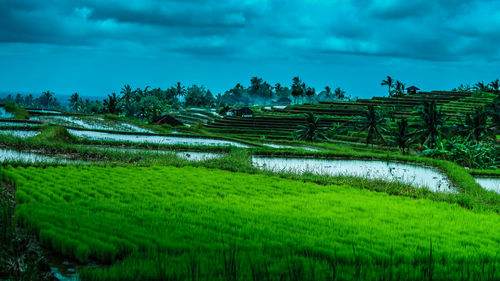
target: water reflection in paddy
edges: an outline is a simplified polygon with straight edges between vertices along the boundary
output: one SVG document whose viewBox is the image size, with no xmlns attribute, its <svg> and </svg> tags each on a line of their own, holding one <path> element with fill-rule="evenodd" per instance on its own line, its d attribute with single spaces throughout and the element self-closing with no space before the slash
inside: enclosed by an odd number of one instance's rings
<svg viewBox="0 0 500 281">
<path fill-rule="evenodd" d="M 75 130 L 69 129 L 68 131 L 75 136 L 94 140 L 113 141 L 121 141 L 139 143 L 152 143 L 159 144 L 182 145 L 216 146 L 224 146 L 249 147 L 249 146 L 241 143 L 230 141 L 217 139 L 203 138 L 178 137 L 168 136 L 144 135 L 130 135 L 109 133 L 105 132 L 87 131 Z"/>
<path fill-rule="evenodd" d="M 350 160 L 333 160 L 313 159 L 253 157 L 253 164 L 264 169 L 275 171 L 280 171 L 300 173 L 308 172 L 316 174 L 349 176 L 392 181 L 397 181 L 417 187 L 425 186 L 434 191 L 452 191 L 453 189 L 447 177 L 434 168 L 417 166 L 413 165 L 399 163 L 378 161 Z"/>
<path fill-rule="evenodd" d="M 477 177 L 479 178 L 475 178 L 476 182 L 482 186 L 485 189 L 497 192 L 498 193 L 500 193 L 500 178 L 481 178 Z"/>
</svg>

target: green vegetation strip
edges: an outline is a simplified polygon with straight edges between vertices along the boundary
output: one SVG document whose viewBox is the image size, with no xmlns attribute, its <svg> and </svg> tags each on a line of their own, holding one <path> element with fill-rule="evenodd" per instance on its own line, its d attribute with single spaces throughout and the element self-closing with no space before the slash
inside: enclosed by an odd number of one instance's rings
<svg viewBox="0 0 500 281">
<path fill-rule="evenodd" d="M 22 120 L 26 120 L 29 119 L 29 113 L 23 108 L 13 103 L 9 103 L 5 104 L 5 111 L 10 113 L 14 115 L 14 119 Z"/>
<path fill-rule="evenodd" d="M 42 244 L 65 256 L 86 262 L 91 259 L 113 266 L 101 269 L 87 269 L 81 272 L 82 280 L 227 280 L 264 280 L 268 274 L 273 280 L 328 280 L 327 277 L 366 280 L 394 279 L 399 280 L 458 280 L 470 275 L 484 280 L 500 278 L 498 254 L 500 239 L 500 215 L 490 212 L 472 212 L 453 204 L 391 196 L 345 186 L 320 185 L 262 175 L 252 175 L 198 167 L 87 167 L 63 166 L 42 168 L 4 168 L 2 172 L 4 180 L 17 185 L 17 220 L 30 232 L 37 234 Z"/>
</svg>

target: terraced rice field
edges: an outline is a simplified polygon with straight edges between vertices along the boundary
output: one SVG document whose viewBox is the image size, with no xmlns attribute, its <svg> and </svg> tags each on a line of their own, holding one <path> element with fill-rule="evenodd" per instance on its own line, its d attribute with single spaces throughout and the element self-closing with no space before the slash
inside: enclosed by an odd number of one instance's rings
<svg viewBox="0 0 500 281">
<path fill-rule="evenodd" d="M 102 264 L 103 268 L 80 271 L 81 280 L 382 280 L 465 280 L 473 277 L 477 280 L 495 280 L 500 278 L 498 252 L 500 241 L 500 216 L 495 213 L 465 210 L 457 205 L 423 199 L 418 200 L 357 189 L 346 186 L 320 185 L 270 176 L 235 173 L 213 169 L 189 167 L 89 167 L 61 166 L 42 168 L 5 167 L 2 172 L 7 181 L 16 184 L 16 216 L 25 229 L 37 235 L 43 245 L 65 256 L 84 262 L 95 260 Z"/>
<path fill-rule="evenodd" d="M 124 132 L 147 133 L 154 133 L 150 130 L 126 122 L 115 120 L 111 120 L 96 116 L 88 116 L 80 115 L 82 116 L 50 115 L 39 115 L 30 117 L 30 120 L 61 126 L 93 130 L 117 131 Z"/>
<path fill-rule="evenodd" d="M 465 114 L 473 112 L 477 109 L 486 106 L 494 101 L 494 94 L 483 94 L 479 96 L 474 96 L 470 93 L 433 91 L 394 97 L 375 97 L 371 99 L 362 99 L 352 102 L 322 102 L 311 104 L 304 104 L 288 106 L 283 109 L 274 109 L 259 113 L 252 118 L 225 117 L 214 121 L 206 126 L 209 131 L 225 134 L 232 134 L 252 139 L 258 139 L 264 137 L 270 139 L 293 139 L 298 126 L 306 123 L 305 114 L 310 112 L 318 116 L 322 127 L 332 128 L 332 124 L 341 124 L 344 132 L 334 136 L 334 140 L 365 143 L 366 134 L 358 130 L 358 122 L 366 111 L 368 105 L 374 105 L 377 110 L 384 111 L 389 116 L 391 120 L 405 117 L 412 123 L 418 118 L 417 109 L 425 102 L 435 102 L 451 123 L 461 122 Z M 393 121 L 389 121 L 389 127 L 394 127 Z"/>
</svg>

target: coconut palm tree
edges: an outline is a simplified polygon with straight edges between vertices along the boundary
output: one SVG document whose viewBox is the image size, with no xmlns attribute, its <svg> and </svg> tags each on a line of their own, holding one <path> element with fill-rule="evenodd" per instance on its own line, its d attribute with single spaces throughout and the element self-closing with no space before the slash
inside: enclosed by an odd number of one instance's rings
<svg viewBox="0 0 500 281">
<path fill-rule="evenodd" d="M 490 128 L 491 129 L 495 132 L 495 135 L 499 135 L 500 133 L 500 98 L 498 98 L 495 103 L 491 104 L 488 108 L 488 114 L 491 118 L 493 122 L 491 123 L 493 123 Z"/>
<path fill-rule="evenodd" d="M 374 106 L 370 104 L 367 108 L 367 111 L 363 113 L 362 119 L 360 121 L 360 132 L 367 131 L 366 143 L 367 147 L 370 143 L 373 149 L 374 142 L 373 142 L 375 138 L 379 138 L 385 144 L 385 140 L 381 132 L 384 130 L 383 127 L 386 123 L 386 118 L 376 110 Z"/>
<path fill-rule="evenodd" d="M 394 87 L 395 89 L 395 95 L 400 96 L 402 96 L 404 93 L 405 88 L 405 84 L 398 80 L 398 82 L 397 80 Z"/>
<path fill-rule="evenodd" d="M 346 92 L 340 88 L 339 87 L 334 90 L 334 94 L 339 100 L 343 100 L 345 98 L 345 94 Z"/>
<path fill-rule="evenodd" d="M 293 82 L 291 88 L 291 93 L 295 100 L 295 104 L 296 103 L 298 98 L 303 96 L 305 92 L 305 85 L 298 76 L 297 76 L 293 78 Z"/>
<path fill-rule="evenodd" d="M 315 117 L 312 113 L 308 112 L 306 119 L 306 124 L 298 126 L 298 130 L 294 133 L 296 134 L 296 139 L 301 140 L 309 141 L 311 142 L 319 140 L 323 140 L 327 139 L 326 133 L 328 130 L 328 128 L 319 126 L 319 118 Z"/>
<path fill-rule="evenodd" d="M 409 147 L 412 141 L 412 137 L 413 135 L 410 131 L 410 127 L 406 118 L 402 118 L 396 122 L 396 129 L 393 134 L 395 137 L 394 141 L 396 145 L 400 148 L 403 154 L 407 154 L 408 152 Z"/>
<path fill-rule="evenodd" d="M 110 95 L 108 95 L 108 98 L 103 100 L 104 109 L 107 113 L 116 114 L 120 113 L 119 112 L 119 107 L 118 105 L 119 99 L 115 92 Z"/>
<path fill-rule="evenodd" d="M 435 100 L 431 102 L 426 102 L 419 108 L 418 112 L 421 118 L 417 124 L 418 129 L 416 133 L 421 137 L 422 143 L 424 145 L 426 145 L 431 149 L 435 148 L 437 142 L 442 130 L 445 121 L 440 110 L 437 107 Z"/>
<path fill-rule="evenodd" d="M 175 90 L 175 94 L 177 97 L 181 97 L 186 95 L 187 93 L 187 92 L 184 86 L 182 86 L 180 82 L 177 82 L 176 85 Z"/>
<path fill-rule="evenodd" d="M 69 106 L 71 110 L 77 112 L 81 111 L 82 107 L 82 100 L 79 95 L 78 93 L 75 93 L 71 95 L 69 101 Z"/>
<path fill-rule="evenodd" d="M 481 82 L 477 82 L 474 86 L 474 90 L 475 89 L 479 91 L 487 91 L 488 89 L 488 85 L 484 84 L 484 83 L 482 80 Z"/>
<path fill-rule="evenodd" d="M 463 135 L 472 139 L 473 142 L 477 143 L 481 140 L 486 136 L 491 135 L 492 129 L 487 123 L 488 116 L 488 112 L 482 108 L 479 108 L 471 114 L 470 113 L 466 115 L 461 126 L 460 130 Z"/>
<path fill-rule="evenodd" d="M 392 96 L 392 90 L 394 82 L 392 78 L 389 76 L 387 76 L 387 79 L 382 81 L 381 85 L 383 86 L 387 85 L 388 87 L 388 92 L 389 96 Z"/>
<path fill-rule="evenodd" d="M 315 88 L 309 87 L 307 87 L 305 93 L 305 94 L 307 97 L 309 101 L 310 102 L 311 102 L 316 93 L 316 92 Z"/>
<path fill-rule="evenodd" d="M 500 83 L 499 79 L 497 79 L 491 82 L 490 83 L 489 85 L 491 89 L 492 89 L 496 92 L 498 92 L 500 88 Z"/>
<path fill-rule="evenodd" d="M 42 93 L 42 94 L 38 99 L 38 100 L 40 104 L 43 108 L 48 108 L 54 104 L 55 104 L 54 92 L 46 91 Z"/>
</svg>

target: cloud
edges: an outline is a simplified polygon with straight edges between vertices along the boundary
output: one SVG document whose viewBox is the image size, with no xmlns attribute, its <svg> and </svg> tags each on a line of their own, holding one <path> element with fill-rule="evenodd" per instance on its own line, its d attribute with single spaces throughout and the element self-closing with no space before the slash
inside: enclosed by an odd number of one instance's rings
<svg viewBox="0 0 500 281">
<path fill-rule="evenodd" d="M 320 59 L 331 54 L 355 54 L 365 56 L 389 56 L 434 61 L 450 60 L 455 61 L 478 58 L 499 59 L 500 54 L 495 44 L 500 43 L 500 4 L 494 0 L 469 0 L 457 2 L 452 0 L 378 0 L 374 1 L 358 0 L 287 0 L 231 1 L 199 0 L 186 1 L 136 0 L 126 1 L 110 0 L 106 1 L 98 0 L 11 0 L 0 3 L 0 44 L 15 43 L 42 44 L 77 46 L 91 46 L 95 48 L 115 48 L 132 53 L 147 50 L 154 56 L 172 54 L 199 57 L 216 56 L 240 59 L 246 59 L 250 57 L 286 59 Z"/>
</svg>

